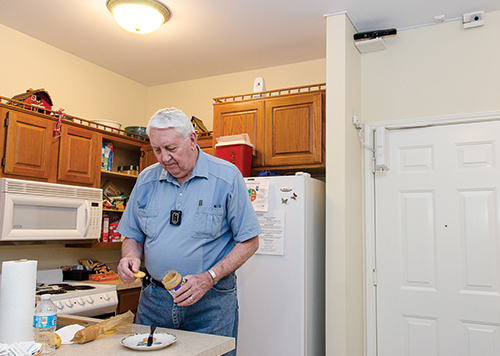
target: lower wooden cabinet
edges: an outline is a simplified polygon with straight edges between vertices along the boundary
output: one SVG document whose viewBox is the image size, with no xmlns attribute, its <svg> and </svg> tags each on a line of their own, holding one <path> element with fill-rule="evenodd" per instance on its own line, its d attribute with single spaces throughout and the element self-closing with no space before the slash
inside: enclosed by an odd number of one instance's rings
<svg viewBox="0 0 500 356">
<path fill-rule="evenodd" d="M 116 311 L 117 314 L 120 314 L 130 310 L 136 315 L 140 296 L 141 289 L 142 288 L 138 287 L 137 288 L 123 289 L 117 291 L 118 297 L 118 303 Z"/>
</svg>

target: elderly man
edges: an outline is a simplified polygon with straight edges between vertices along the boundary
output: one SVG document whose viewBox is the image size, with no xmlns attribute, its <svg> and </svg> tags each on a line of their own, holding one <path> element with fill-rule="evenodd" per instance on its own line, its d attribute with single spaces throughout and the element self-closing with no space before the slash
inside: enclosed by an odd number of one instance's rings
<svg viewBox="0 0 500 356">
<path fill-rule="evenodd" d="M 197 138 L 189 118 L 181 111 L 174 108 L 160 110 L 153 115 L 148 124 L 147 129 L 151 144 L 159 163 L 146 168 L 139 176 L 117 230 L 126 237 L 122 246 L 122 258 L 118 267 L 119 276 L 126 284 L 135 281 L 133 273 L 138 271 L 143 256 L 148 275 L 144 280 L 136 319 L 138 323 L 227 336 L 237 337 L 238 308 L 235 271 L 258 249 L 258 236 L 261 230 L 250 201 L 245 183 L 239 171 L 234 165 L 206 154 L 197 146 Z M 160 281 L 169 270 L 176 270 L 185 277 L 186 283 L 171 296 Z"/>
</svg>

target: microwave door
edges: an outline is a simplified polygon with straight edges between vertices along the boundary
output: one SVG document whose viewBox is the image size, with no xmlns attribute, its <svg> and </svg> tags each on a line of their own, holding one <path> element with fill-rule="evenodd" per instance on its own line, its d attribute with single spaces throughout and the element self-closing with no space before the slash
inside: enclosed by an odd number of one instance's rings
<svg viewBox="0 0 500 356">
<path fill-rule="evenodd" d="M 89 226 L 89 214 L 86 200 L 55 197 L 48 197 L 8 193 L 4 193 L 3 205 L 2 208 L 4 215 L 4 223 L 2 227 L 2 240 L 25 240 L 80 239 L 85 237 Z"/>
</svg>

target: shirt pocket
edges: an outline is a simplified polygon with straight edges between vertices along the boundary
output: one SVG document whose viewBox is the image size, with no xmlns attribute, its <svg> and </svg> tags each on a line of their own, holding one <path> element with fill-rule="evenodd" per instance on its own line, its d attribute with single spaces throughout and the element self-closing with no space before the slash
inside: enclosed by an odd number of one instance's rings
<svg viewBox="0 0 500 356">
<path fill-rule="evenodd" d="M 207 207 L 198 207 L 195 218 L 194 231 L 193 237 L 200 239 L 211 239 L 215 238 L 219 236 L 221 232 L 223 220 L 223 214 L 224 216 L 223 208 Z"/>
<path fill-rule="evenodd" d="M 140 226 L 142 230 L 145 235 L 151 238 L 156 238 L 157 232 L 157 218 L 159 213 L 157 210 L 138 208 L 137 213 L 138 218 Z"/>
</svg>

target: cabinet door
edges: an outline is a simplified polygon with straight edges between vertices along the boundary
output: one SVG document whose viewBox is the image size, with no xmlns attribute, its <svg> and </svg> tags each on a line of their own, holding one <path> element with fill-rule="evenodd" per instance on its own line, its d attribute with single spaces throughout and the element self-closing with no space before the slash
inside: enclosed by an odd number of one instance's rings
<svg viewBox="0 0 500 356">
<path fill-rule="evenodd" d="M 101 163 L 96 161 L 100 151 L 97 150 L 98 144 L 98 135 L 96 132 L 73 126 L 62 124 L 59 151 L 58 171 L 57 180 L 72 183 L 79 183 L 91 186 L 97 181 L 97 176 L 100 172 L 99 163 Z"/>
<path fill-rule="evenodd" d="M 147 145 L 146 145 L 141 148 L 140 169 L 141 171 L 145 169 L 147 167 L 153 164 L 158 162 L 158 161 L 150 144 L 149 144 Z"/>
<path fill-rule="evenodd" d="M 141 292 L 141 288 L 134 288 L 132 289 L 125 289 L 117 291 L 118 297 L 118 303 L 116 313 L 119 314 L 126 312 L 130 310 L 135 314 L 136 314 Z"/>
<path fill-rule="evenodd" d="M 214 138 L 245 133 L 248 134 L 251 142 L 254 146 L 255 152 L 252 162 L 252 167 L 263 166 L 264 130 L 264 102 L 261 100 L 254 101 L 219 104 L 214 105 L 214 120 L 213 124 L 214 134 Z"/>
<path fill-rule="evenodd" d="M 23 113 L 11 111 L 4 111 L 8 124 L 7 128 L 4 173 L 14 175 L 48 180 L 50 173 L 50 157 L 52 144 L 57 142 L 52 137 L 54 122 L 49 120 Z"/>
<path fill-rule="evenodd" d="M 211 136 L 205 136 L 203 137 L 198 137 L 197 142 L 198 145 L 201 149 L 204 152 L 211 155 L 215 155 L 215 150 L 212 146 L 212 141 L 213 141 Z"/>
<path fill-rule="evenodd" d="M 323 122 L 323 93 L 307 93 L 298 95 L 266 99 L 264 159 L 265 166 L 288 166 L 318 164 L 323 163 L 323 137 L 324 133 Z"/>
</svg>

